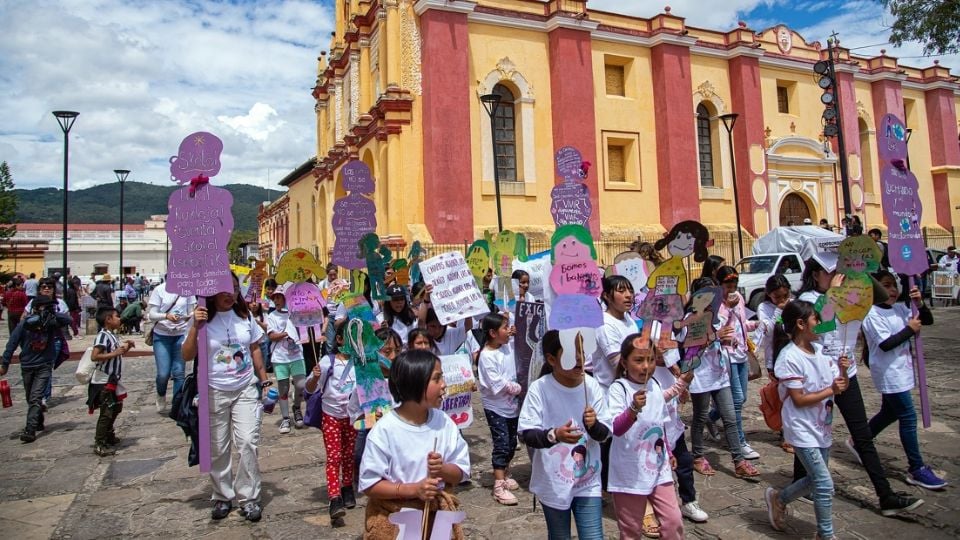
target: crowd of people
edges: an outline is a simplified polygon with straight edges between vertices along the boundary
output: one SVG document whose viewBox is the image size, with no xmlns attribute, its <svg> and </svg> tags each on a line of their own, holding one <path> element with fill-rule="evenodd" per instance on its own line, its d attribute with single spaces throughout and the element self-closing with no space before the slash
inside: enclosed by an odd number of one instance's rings
<svg viewBox="0 0 960 540">
<path fill-rule="evenodd" d="M 393 405 L 371 428 L 354 426 L 364 416 L 359 407 L 357 376 L 344 342 L 349 311 L 330 296 L 323 325 L 312 344 L 305 346 L 286 304 L 287 286 L 268 278 L 262 298 L 245 301 L 240 279 L 234 276 L 234 289 L 199 301 L 156 286 L 144 302 L 134 287 L 120 308 L 108 280 L 89 293 L 96 299 L 98 331 L 91 358 L 98 366 L 88 388 L 88 408 L 99 412 L 93 447 L 99 456 L 112 456 L 120 440 L 113 427 L 127 394 L 122 383 L 123 357 L 134 345 L 117 337 L 133 305 L 148 319 L 156 365 L 156 411 L 165 412 L 171 378 L 173 396 L 184 393 L 185 365 L 205 350 L 209 376 L 209 410 L 213 520 L 227 517 L 237 502 L 246 520 L 261 520 L 259 454 L 265 408 L 279 406 L 279 434 L 320 427 L 326 456 L 325 473 L 331 521 L 341 520 L 366 495 L 365 532 L 367 538 L 394 538 L 397 530 L 388 516 L 402 508 L 458 509 L 455 487 L 471 480 L 469 444 L 440 407 L 446 391 L 440 357 L 461 351 L 471 355 L 491 443 L 492 497 L 495 504 L 517 505 L 516 490 L 528 489 L 541 504 L 550 539 L 571 538 L 571 517 L 581 539 L 603 538 L 602 506 L 612 502 L 622 538 L 683 538 L 684 519 L 699 523 L 711 519 L 697 498 L 696 477 L 720 474 L 707 457 L 706 443 L 725 441 L 736 479 L 759 483 L 762 457 L 747 439 L 742 416 L 748 401 L 749 355 L 760 356 L 780 401 L 782 449 L 795 455 L 792 483 L 765 489 L 770 526 L 784 531 L 789 505 L 801 497 L 813 504 L 818 538 L 833 538 L 832 505 L 834 490 L 829 467 L 834 409 L 839 410 L 850 433 L 844 442 L 867 471 L 884 517 L 915 509 L 924 501 L 892 489 L 873 438 L 896 421 L 907 462 L 906 483 L 934 491 L 947 485 L 921 456 L 911 391 L 915 385 L 910 340 L 934 320 L 917 287 L 904 290 L 898 277 L 883 269 L 873 276 L 884 290 L 862 324 L 836 323 L 825 329 L 814 306 L 831 288 L 843 285 L 835 254 L 817 253 L 805 262 L 802 286 L 794 292 L 782 274 L 770 277 L 755 317 L 745 309 L 736 269 L 712 255 L 690 287 L 684 320 L 674 324 L 672 336 L 680 344 L 707 307 L 696 300 L 698 291 L 719 287 L 722 302 L 694 363 L 690 349 L 661 347 L 638 329 L 632 314 L 636 292 L 628 278 L 613 274 L 602 278 L 603 326 L 596 331 L 596 352 L 567 362 L 558 330 L 547 330 L 538 344 L 544 367 L 528 381 L 518 380 L 513 315 L 491 301 L 489 314 L 441 325 L 431 303 L 432 286 L 416 282 L 409 288 L 388 277 L 385 302 L 361 296 L 376 317 L 380 367 L 388 382 Z M 44 428 L 43 400 L 50 387 L 51 373 L 77 324 L 72 315 L 83 290 L 72 285 L 58 300 L 55 280 L 42 277 L 33 289 L 14 282 L 4 297 L 7 306 L 23 304 L 0 363 L 4 375 L 17 348 L 29 407 L 21 441 L 32 443 Z M 882 406 L 869 418 L 857 374 L 861 365 L 868 367 Z M 521 441 L 532 461 L 529 483 L 522 486 L 510 472 Z M 520 300 L 541 301 L 528 292 L 530 276 L 520 269 L 514 273 Z M 331 264 L 319 286 L 329 291 L 346 287 Z M 635 249 L 655 266 L 663 263 L 655 247 L 645 243 Z M 957 254 L 952 247 L 940 266 L 956 270 Z M 463 538 L 462 528 L 454 524 L 453 538 Z M 687 402 L 693 413 L 680 414 Z"/>
</svg>

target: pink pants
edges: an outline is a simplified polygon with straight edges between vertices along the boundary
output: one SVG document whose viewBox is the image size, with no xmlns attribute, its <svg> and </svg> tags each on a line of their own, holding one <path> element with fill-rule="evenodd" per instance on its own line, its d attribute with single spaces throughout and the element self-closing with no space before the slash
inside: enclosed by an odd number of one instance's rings
<svg viewBox="0 0 960 540">
<path fill-rule="evenodd" d="M 341 486 L 349 486 L 353 483 L 354 459 L 354 449 L 357 433 L 354 429 L 349 418 L 336 418 L 323 413 L 322 422 L 323 440 L 327 459 L 326 468 L 326 474 L 328 494 L 331 499 L 340 496 Z"/>
<path fill-rule="evenodd" d="M 657 486 L 650 495 L 639 495 L 613 492 L 613 496 L 621 540 L 639 540 L 644 538 L 642 534 L 643 526 L 643 517 L 646 510 L 647 501 L 649 500 L 660 523 L 660 539 L 665 540 L 683 540 L 683 528 L 682 517 L 674 489 L 673 482 Z"/>
</svg>

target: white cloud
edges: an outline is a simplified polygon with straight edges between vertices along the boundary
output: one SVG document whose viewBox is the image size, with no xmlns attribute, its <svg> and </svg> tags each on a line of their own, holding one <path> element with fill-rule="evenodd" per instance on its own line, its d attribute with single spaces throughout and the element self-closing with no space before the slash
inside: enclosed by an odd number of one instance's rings
<svg viewBox="0 0 960 540">
<path fill-rule="evenodd" d="M 75 188 L 114 181 L 113 168 L 132 169 L 130 180 L 169 183 L 168 161 L 184 136 L 195 131 L 212 131 L 224 140 L 223 168 L 218 183 L 242 182 L 263 185 L 270 168 L 275 179 L 303 163 L 315 150 L 315 119 L 310 89 L 314 83 L 318 52 L 326 47 L 333 22 L 329 1 L 220 2 L 117 0 L 8 0 L 0 3 L 0 102 L 0 159 L 9 161 L 17 187 L 61 186 L 63 136 L 50 110 L 69 109 L 81 112 L 70 134 L 70 184 Z"/>
<path fill-rule="evenodd" d="M 671 14 L 686 18 L 686 24 L 691 26 L 712 29 L 733 29 L 742 15 L 761 5 L 775 5 L 777 0 L 726 0 L 710 2 L 707 9 L 704 0 L 664 0 L 660 2 L 653 2 L 646 0 L 591 0 L 588 8 L 649 18 L 664 12 L 664 7 L 669 5 L 671 9 Z"/>
</svg>

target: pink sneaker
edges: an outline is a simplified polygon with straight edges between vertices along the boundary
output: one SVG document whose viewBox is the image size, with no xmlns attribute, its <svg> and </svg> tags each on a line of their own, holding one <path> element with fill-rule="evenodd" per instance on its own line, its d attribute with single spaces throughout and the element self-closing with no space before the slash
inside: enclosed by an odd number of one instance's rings
<svg viewBox="0 0 960 540">
<path fill-rule="evenodd" d="M 517 505 L 519 500 L 508 490 L 505 480 L 496 480 L 494 486 L 492 495 L 493 494 L 494 499 L 500 504 L 510 506 Z"/>
</svg>

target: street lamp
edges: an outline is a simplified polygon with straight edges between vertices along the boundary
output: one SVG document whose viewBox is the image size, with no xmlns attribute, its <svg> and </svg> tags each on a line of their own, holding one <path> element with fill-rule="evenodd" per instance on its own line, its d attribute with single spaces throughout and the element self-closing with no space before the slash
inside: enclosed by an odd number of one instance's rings
<svg viewBox="0 0 960 540">
<path fill-rule="evenodd" d="M 495 115 L 501 100 L 501 96 L 497 94 L 486 94 L 479 97 L 490 119 L 491 140 L 492 142 L 495 191 L 498 227 L 498 232 L 503 231 L 502 219 L 501 202 L 499 172 L 497 160 L 497 154 L 495 119 Z"/>
<path fill-rule="evenodd" d="M 124 214 L 124 184 L 130 172 L 129 170 L 119 169 L 115 169 L 114 172 L 120 184 L 120 232 L 119 255 L 119 269 L 121 281 L 121 288 L 125 283 L 125 275 L 123 263 L 123 236 Z"/>
<path fill-rule="evenodd" d="M 74 111 L 69 111 L 59 110 L 51 112 L 56 118 L 64 134 L 64 154 L 63 177 L 63 226 L 62 243 L 63 253 L 62 257 L 63 289 L 65 292 L 68 287 L 68 273 L 67 268 L 68 260 L 67 256 L 68 228 L 68 167 L 69 145 L 69 133 L 79 113 Z"/>
<path fill-rule="evenodd" d="M 743 256 L 743 242 L 741 226 L 736 169 L 732 136 L 732 131 L 738 117 L 738 113 L 727 113 L 718 117 L 722 122 L 728 134 L 728 142 L 731 165 L 733 188 L 733 194 L 736 218 L 736 223 L 739 251 L 739 255 L 742 260 Z"/>
</svg>

